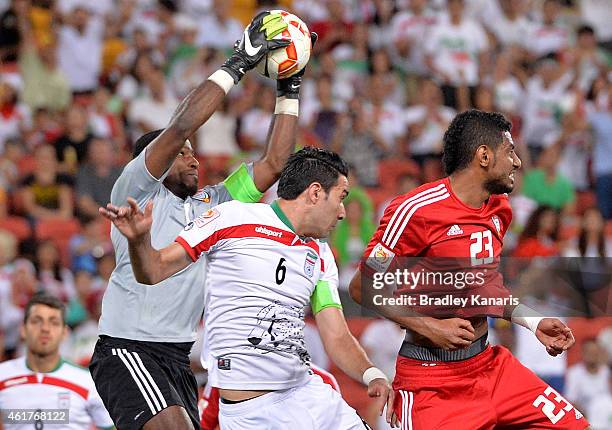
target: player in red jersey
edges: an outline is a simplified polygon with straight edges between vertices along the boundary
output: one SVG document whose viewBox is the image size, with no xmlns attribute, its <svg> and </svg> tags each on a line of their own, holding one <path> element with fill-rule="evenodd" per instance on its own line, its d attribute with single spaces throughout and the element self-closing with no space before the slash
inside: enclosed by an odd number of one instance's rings
<svg viewBox="0 0 612 430">
<path fill-rule="evenodd" d="M 405 430 L 544 429 L 585 429 L 589 424 L 578 411 L 558 393 L 521 364 L 508 350 L 500 346 L 490 347 L 487 342 L 487 318 L 481 314 L 456 314 L 464 317 L 435 318 L 421 313 L 411 317 L 405 307 L 401 313 L 389 306 L 377 306 L 376 310 L 406 329 L 412 338 L 400 347 L 393 387 L 396 392 L 395 415 Z M 393 200 L 386 209 L 379 226 L 364 253 L 360 268 L 350 284 L 350 295 L 364 306 L 371 306 L 366 299 L 367 283 L 377 274 L 387 274 L 402 257 L 464 257 L 470 268 L 499 262 L 504 236 L 513 217 L 507 195 L 514 187 L 514 172 L 521 167 L 510 133 L 511 124 L 500 114 L 472 110 L 457 115 L 445 133 L 443 163 L 447 177 L 420 187 Z M 571 347 L 575 341 L 569 328 L 557 318 L 544 318 L 522 304 L 503 306 L 498 315 L 530 329 L 554 357 Z"/>
<path fill-rule="evenodd" d="M 211 386 L 207 384 L 200 398 L 198 406 L 200 411 L 201 425 L 201 430 L 215 430 L 219 428 L 219 389 Z M 311 368 L 312 372 L 320 377 L 324 383 L 329 385 L 335 390 L 340 392 L 340 388 L 336 379 L 333 374 L 323 369 L 311 364 Z"/>
</svg>

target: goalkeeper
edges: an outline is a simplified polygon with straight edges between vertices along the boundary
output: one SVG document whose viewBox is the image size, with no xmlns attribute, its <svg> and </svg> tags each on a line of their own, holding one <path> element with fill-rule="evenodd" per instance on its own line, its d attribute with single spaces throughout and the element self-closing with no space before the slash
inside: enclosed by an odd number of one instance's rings
<svg viewBox="0 0 612 430">
<path fill-rule="evenodd" d="M 197 385 L 189 366 L 188 355 L 196 335 L 196 328 L 203 313 L 204 293 L 200 282 L 193 281 L 205 277 L 205 264 L 196 264 L 153 286 L 141 285 L 135 280 L 129 258 L 127 241 L 114 227 L 111 236 L 116 255 L 116 265 L 103 299 L 98 341 L 89 367 L 98 392 L 118 429 L 190 429 L 199 427 L 197 404 Z M 111 191 L 111 203 L 125 206 L 128 196 L 134 197 L 141 207 L 149 200 L 155 200 L 155 221 L 151 228 L 152 242 L 158 248 L 172 243 L 184 226 L 214 206 L 232 199 L 255 203 L 277 179 L 284 164 L 295 145 L 301 74 L 277 82 L 277 102 L 265 153 L 261 159 L 249 165 L 243 164 L 222 183 L 198 190 L 198 162 L 188 138 L 214 113 L 232 87 L 270 51 L 287 45 L 289 41 L 271 39 L 287 27 L 278 13 L 262 12 L 253 19 L 223 66 L 195 89 L 181 102 L 166 128 L 146 134 L 135 142 L 134 159 L 127 164 Z"/>
</svg>

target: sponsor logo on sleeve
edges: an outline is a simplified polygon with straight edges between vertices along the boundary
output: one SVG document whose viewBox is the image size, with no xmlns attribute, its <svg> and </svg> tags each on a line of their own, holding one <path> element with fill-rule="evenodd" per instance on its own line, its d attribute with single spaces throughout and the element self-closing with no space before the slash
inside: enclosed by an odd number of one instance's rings
<svg viewBox="0 0 612 430">
<path fill-rule="evenodd" d="M 379 272 L 385 272 L 391 263 L 391 262 L 395 256 L 393 252 L 384 247 L 381 243 L 378 243 L 372 250 L 365 263 L 371 268 Z"/>
<path fill-rule="evenodd" d="M 197 194 L 192 197 L 195 200 L 200 201 L 206 203 L 210 203 L 211 199 L 210 195 L 207 191 L 201 190 Z"/>
</svg>

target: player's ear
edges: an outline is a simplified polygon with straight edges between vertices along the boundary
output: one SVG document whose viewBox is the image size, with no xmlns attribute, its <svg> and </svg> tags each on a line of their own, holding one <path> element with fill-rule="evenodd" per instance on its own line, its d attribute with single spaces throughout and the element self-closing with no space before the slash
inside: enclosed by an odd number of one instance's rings
<svg viewBox="0 0 612 430">
<path fill-rule="evenodd" d="M 476 155 L 478 161 L 480 166 L 483 167 L 488 167 L 491 161 L 491 155 L 492 155 L 490 150 L 486 145 L 482 145 L 477 148 Z"/>
<path fill-rule="evenodd" d="M 312 182 L 309 186 L 307 190 L 308 198 L 310 203 L 314 204 L 318 203 L 317 202 L 322 196 L 323 189 L 320 183 L 316 182 Z"/>
</svg>

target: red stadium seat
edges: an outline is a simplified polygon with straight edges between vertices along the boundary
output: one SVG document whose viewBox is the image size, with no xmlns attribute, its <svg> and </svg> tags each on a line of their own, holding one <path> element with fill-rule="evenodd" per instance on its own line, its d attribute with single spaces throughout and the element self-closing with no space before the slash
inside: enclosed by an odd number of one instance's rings
<svg viewBox="0 0 612 430">
<path fill-rule="evenodd" d="M 80 233 L 80 225 L 76 219 L 47 219 L 37 222 L 35 229 L 35 237 L 39 240 L 52 240 L 59 249 L 62 260 L 64 264 L 69 265 L 69 243 L 73 235 Z"/>
<path fill-rule="evenodd" d="M 17 167 L 19 172 L 19 175 L 23 178 L 28 175 L 34 171 L 36 167 L 36 163 L 35 159 L 33 155 L 26 155 L 19 159 Z"/>
<path fill-rule="evenodd" d="M 27 220 L 21 217 L 15 216 L 11 216 L 1 219 L 0 220 L 0 230 L 5 230 L 11 233 L 20 241 L 24 240 L 30 237 L 32 233 L 31 228 Z"/>
</svg>

